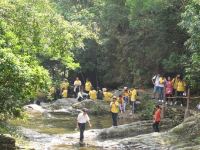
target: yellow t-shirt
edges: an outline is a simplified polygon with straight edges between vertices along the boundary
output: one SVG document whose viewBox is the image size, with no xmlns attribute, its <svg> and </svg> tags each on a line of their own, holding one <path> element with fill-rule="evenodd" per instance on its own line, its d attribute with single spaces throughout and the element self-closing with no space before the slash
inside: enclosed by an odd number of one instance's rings
<svg viewBox="0 0 200 150">
<path fill-rule="evenodd" d="M 185 91 L 185 87 L 186 85 L 184 81 L 178 81 L 177 86 L 177 91 L 184 92 Z"/>
<path fill-rule="evenodd" d="M 91 82 L 90 81 L 86 81 L 85 86 L 85 90 L 89 92 L 91 90 L 92 86 Z"/>
<path fill-rule="evenodd" d="M 62 93 L 62 97 L 65 98 L 67 98 L 68 94 L 68 90 L 65 89 Z"/>
<path fill-rule="evenodd" d="M 178 81 L 177 77 L 172 80 L 174 90 L 175 89 L 177 89 Z"/>
<path fill-rule="evenodd" d="M 130 91 L 131 95 L 131 101 L 136 101 L 137 96 L 137 92 L 136 89 L 134 89 Z"/>
<path fill-rule="evenodd" d="M 118 113 L 119 111 L 119 103 L 116 101 L 115 103 L 113 102 L 110 103 L 111 112 L 114 113 Z"/>
<path fill-rule="evenodd" d="M 69 85 L 69 83 L 67 82 L 62 82 L 60 86 L 61 90 L 66 89 L 68 89 Z"/>
<path fill-rule="evenodd" d="M 164 78 L 160 77 L 159 80 L 159 84 L 164 84 L 165 80 Z"/>
<path fill-rule="evenodd" d="M 113 95 L 111 92 L 103 92 L 103 99 L 106 101 L 110 101 Z"/>
<path fill-rule="evenodd" d="M 127 97 L 131 96 L 130 95 L 130 92 L 128 91 L 124 91 L 123 95 Z"/>
<path fill-rule="evenodd" d="M 97 99 L 97 94 L 96 90 L 91 90 L 89 93 L 90 99 L 95 100 Z"/>
<path fill-rule="evenodd" d="M 74 82 L 74 86 L 81 86 L 81 84 L 82 84 L 80 80 L 75 80 Z"/>
</svg>

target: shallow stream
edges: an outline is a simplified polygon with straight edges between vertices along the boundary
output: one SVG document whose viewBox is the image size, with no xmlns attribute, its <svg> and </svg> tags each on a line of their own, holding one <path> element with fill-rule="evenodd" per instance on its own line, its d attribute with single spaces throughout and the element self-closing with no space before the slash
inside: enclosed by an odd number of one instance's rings
<svg viewBox="0 0 200 150">
<path fill-rule="evenodd" d="M 37 150 L 43 149 L 50 150 L 56 150 L 81 149 L 87 149 L 94 150 L 92 149 L 97 149 L 99 148 L 93 146 L 87 145 L 83 147 L 80 147 L 79 144 L 75 144 L 73 143 L 77 143 L 79 136 L 78 132 L 80 131 L 75 130 L 76 126 L 76 116 L 61 114 L 40 114 L 34 113 L 36 114 L 31 114 L 27 121 L 16 120 L 10 121 L 10 125 L 11 124 L 15 126 L 22 127 L 25 134 L 27 138 L 32 144 L 33 145 L 38 145 L 35 147 L 33 147 Z M 94 116 L 90 115 L 89 114 L 92 125 L 92 129 L 101 129 L 111 127 L 112 125 L 111 115 L 107 114 L 109 115 L 98 116 Z M 119 119 L 119 125 L 133 122 L 133 119 Z M 77 133 L 77 135 L 70 137 L 69 137 L 71 144 L 63 142 L 62 140 L 66 140 L 67 139 L 63 137 L 76 133 Z M 86 130 L 90 129 L 87 125 Z M 52 143 L 53 140 L 53 145 Z"/>
</svg>

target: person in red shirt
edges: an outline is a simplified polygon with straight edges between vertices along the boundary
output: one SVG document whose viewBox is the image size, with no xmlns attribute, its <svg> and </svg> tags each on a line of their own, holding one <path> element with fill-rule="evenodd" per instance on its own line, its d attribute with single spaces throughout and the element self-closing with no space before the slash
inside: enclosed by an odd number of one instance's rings
<svg viewBox="0 0 200 150">
<path fill-rule="evenodd" d="M 159 124 L 161 120 L 161 107 L 158 105 L 156 105 L 155 111 L 153 115 L 153 126 L 154 132 L 159 132 Z"/>
</svg>

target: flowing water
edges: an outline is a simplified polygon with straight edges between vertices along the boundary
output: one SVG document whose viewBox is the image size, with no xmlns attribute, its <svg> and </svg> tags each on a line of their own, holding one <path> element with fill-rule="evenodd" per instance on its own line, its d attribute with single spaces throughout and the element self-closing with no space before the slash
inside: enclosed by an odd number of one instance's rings
<svg viewBox="0 0 200 150">
<path fill-rule="evenodd" d="M 47 114 L 49 115 L 34 114 L 27 120 L 23 122 L 24 121 L 18 120 L 14 120 L 10 122 L 12 125 L 26 127 L 24 128 L 32 129 L 40 133 L 55 134 L 60 134 L 71 133 L 75 132 L 76 124 L 76 118 L 77 116 L 68 115 L 60 114 Z M 111 115 L 107 115 L 95 116 L 90 115 L 89 114 L 92 125 L 92 129 L 99 129 L 111 127 L 112 125 Z M 119 123 L 119 125 L 133 122 L 133 120 L 131 119 L 120 119 L 118 123 Z M 88 125 L 86 128 L 87 131 L 88 127 Z"/>
<path fill-rule="evenodd" d="M 39 147 L 35 149 L 40 150 L 40 146 L 36 143 L 44 143 L 47 145 L 46 143 L 50 143 L 55 142 L 50 146 L 48 144 L 48 150 L 49 150 L 49 146 L 51 150 L 78 149 L 80 149 L 80 146 L 74 142 L 78 140 L 79 136 L 78 131 L 75 130 L 76 126 L 76 118 L 77 116 L 61 114 L 51 114 L 47 113 L 49 114 L 31 114 L 31 118 L 30 116 L 26 121 L 16 120 L 10 121 L 10 124 L 21 127 L 25 129 L 26 136 L 32 143 L 37 145 Z M 112 125 L 111 114 L 98 116 L 93 116 L 89 114 L 92 125 L 92 129 L 101 129 L 111 127 Z M 65 144 L 65 142 L 59 142 L 63 140 L 67 140 L 62 137 L 73 134 L 73 137 L 69 137 L 69 138 L 73 144 L 69 144 Z M 133 119 L 119 119 L 119 125 L 133 122 Z M 81 147 L 82 150 L 87 149 L 91 149 L 89 150 L 97 149 L 97 147 L 86 145 L 88 146 Z M 88 126 L 86 126 L 86 130 L 89 130 Z M 42 147 L 41 150 L 46 148 Z M 74 138 L 74 136 L 77 132 L 77 134 Z M 61 137 L 63 138 L 61 139 L 59 138 Z"/>
</svg>

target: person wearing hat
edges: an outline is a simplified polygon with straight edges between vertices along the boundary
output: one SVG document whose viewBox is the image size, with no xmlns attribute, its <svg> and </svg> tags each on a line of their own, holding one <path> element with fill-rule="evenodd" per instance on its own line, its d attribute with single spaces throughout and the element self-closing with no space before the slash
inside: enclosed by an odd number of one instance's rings
<svg viewBox="0 0 200 150">
<path fill-rule="evenodd" d="M 111 103 L 110 102 L 110 107 L 112 115 L 112 122 L 113 126 L 117 126 L 117 118 L 119 110 L 119 103 L 117 101 L 117 97 L 115 96 L 113 96 L 113 99 Z"/>
<path fill-rule="evenodd" d="M 83 108 L 82 112 L 80 113 L 79 114 L 77 118 L 77 128 L 81 129 L 80 130 L 80 143 L 83 143 L 84 137 L 84 132 L 86 123 L 88 122 L 90 127 L 92 127 L 91 122 L 90 124 L 90 119 L 87 113 L 88 111 L 88 109 L 87 108 Z"/>
</svg>

